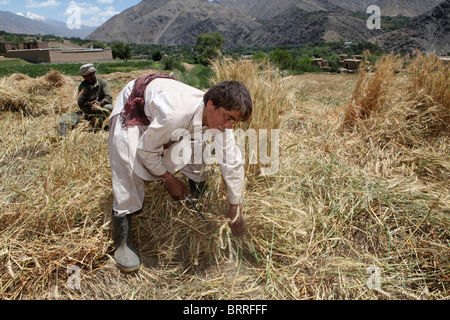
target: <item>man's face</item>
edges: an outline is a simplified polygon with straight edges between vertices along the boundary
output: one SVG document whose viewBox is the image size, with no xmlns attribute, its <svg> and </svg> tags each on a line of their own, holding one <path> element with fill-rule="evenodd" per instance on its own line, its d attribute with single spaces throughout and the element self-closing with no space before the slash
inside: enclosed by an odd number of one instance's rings
<svg viewBox="0 0 450 320">
<path fill-rule="evenodd" d="M 230 110 L 232 111 L 227 110 L 222 107 L 217 108 L 213 105 L 212 100 L 209 100 L 205 108 L 203 116 L 203 124 L 207 125 L 209 129 L 217 129 L 221 131 L 232 128 L 234 124 L 241 120 L 242 118 L 241 112 L 237 110 Z"/>
<path fill-rule="evenodd" d="M 96 82 L 96 73 L 94 72 L 83 76 L 84 80 L 86 80 L 90 85 L 94 85 Z"/>
</svg>

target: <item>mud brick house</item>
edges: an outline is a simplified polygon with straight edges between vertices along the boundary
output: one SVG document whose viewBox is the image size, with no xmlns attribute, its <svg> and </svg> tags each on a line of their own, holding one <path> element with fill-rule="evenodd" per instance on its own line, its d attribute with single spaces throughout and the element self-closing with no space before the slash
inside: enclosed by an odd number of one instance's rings
<svg viewBox="0 0 450 320">
<path fill-rule="evenodd" d="M 450 66 L 450 57 L 448 56 L 442 56 L 437 58 L 441 61 L 442 61 L 444 65 L 446 65 Z"/>
<path fill-rule="evenodd" d="M 350 71 L 357 71 L 361 63 L 361 60 L 357 59 L 344 59 L 342 63 L 342 67 Z"/>
<path fill-rule="evenodd" d="M 5 53 L 9 51 L 18 50 L 22 50 L 43 49 L 47 49 L 48 47 L 48 42 L 30 42 L 28 43 L 2 43 L 2 51 Z"/>
<path fill-rule="evenodd" d="M 5 58 L 19 58 L 32 63 L 81 63 L 86 62 L 109 61 L 113 59 L 111 49 L 71 49 L 49 48 L 47 42 L 31 42 L 29 43 L 2 43 L 2 48 Z"/>
<path fill-rule="evenodd" d="M 315 56 L 312 60 L 312 64 L 320 68 L 321 68 L 322 71 L 330 71 L 331 68 L 328 65 L 328 60 L 324 60 L 323 58 L 315 58 Z"/>
</svg>

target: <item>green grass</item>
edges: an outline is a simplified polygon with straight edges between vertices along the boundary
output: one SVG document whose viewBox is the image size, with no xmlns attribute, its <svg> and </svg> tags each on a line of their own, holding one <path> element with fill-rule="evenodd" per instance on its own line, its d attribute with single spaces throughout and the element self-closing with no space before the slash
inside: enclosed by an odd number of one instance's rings
<svg viewBox="0 0 450 320">
<path fill-rule="evenodd" d="M 55 70 L 60 71 L 63 75 L 75 76 L 79 75 L 79 68 L 84 63 L 64 64 L 34 64 L 28 63 L 20 59 L 14 59 L 10 60 L 0 60 L 0 77 L 4 77 L 14 73 L 21 73 L 35 78 L 43 76 L 51 70 Z M 106 62 L 94 63 L 99 73 L 103 74 L 107 74 L 115 72 L 129 72 L 141 69 L 155 68 L 157 64 L 153 61 L 143 60 L 141 61 L 128 61 Z"/>
<path fill-rule="evenodd" d="M 7 60 L 0 60 L 0 77 L 5 77 L 15 73 L 20 73 L 35 78 L 43 76 L 51 70 L 56 70 L 67 76 L 79 76 L 79 69 L 82 63 L 66 64 L 32 64 L 20 59 L 9 59 Z M 94 63 L 99 74 L 108 74 L 116 72 L 121 72 L 126 73 L 138 70 L 149 69 L 161 69 L 160 63 L 149 60 L 140 60 L 138 61 L 125 61 Z M 206 88 L 210 86 L 210 80 L 213 75 L 213 73 L 211 69 L 202 65 L 196 65 L 192 70 L 181 72 L 176 78 L 185 83 L 194 87 L 201 88 Z"/>
<path fill-rule="evenodd" d="M 20 59 L 7 59 L 5 60 L 0 60 L 0 77 L 6 77 L 14 73 L 21 73 L 33 78 L 42 77 L 52 70 L 56 70 L 67 76 L 79 76 L 79 69 L 82 63 L 64 64 L 32 64 Z M 108 74 L 116 72 L 121 72 L 126 73 L 139 70 L 150 69 L 161 70 L 161 63 L 150 60 L 139 60 L 127 61 L 119 60 L 121 61 L 94 63 L 99 74 Z M 196 65 L 189 71 L 183 70 L 183 72 L 176 70 L 175 77 L 182 82 L 197 88 L 202 89 L 210 87 L 210 81 L 214 74 L 211 68 L 201 65 Z M 120 81 L 111 81 L 111 85 L 121 87 L 126 85 Z"/>
<path fill-rule="evenodd" d="M 213 71 L 209 68 L 202 65 L 196 65 L 192 70 L 183 72 L 179 80 L 185 83 L 194 87 L 201 88 L 207 88 L 211 86 L 210 80 L 213 75 Z"/>
</svg>

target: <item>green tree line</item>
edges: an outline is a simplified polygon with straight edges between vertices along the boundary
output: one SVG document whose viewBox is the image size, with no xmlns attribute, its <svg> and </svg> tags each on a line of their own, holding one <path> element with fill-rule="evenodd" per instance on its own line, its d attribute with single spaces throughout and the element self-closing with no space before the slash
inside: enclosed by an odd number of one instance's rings
<svg viewBox="0 0 450 320">
<path fill-rule="evenodd" d="M 246 47 L 224 48 L 226 41 L 220 32 L 206 33 L 199 35 L 195 46 L 169 46 L 150 44 L 126 44 L 122 42 L 112 43 L 84 40 L 77 38 L 59 38 L 51 35 L 30 37 L 30 35 L 10 34 L 0 30 L 0 41 L 5 42 L 48 41 L 55 41 L 67 39 L 82 46 L 94 48 L 111 48 L 114 59 L 125 60 L 148 60 L 159 62 L 162 69 L 169 70 L 177 69 L 184 73 L 183 62 L 208 66 L 209 62 L 220 54 L 238 59 L 245 56 L 257 61 L 269 61 L 281 69 L 292 73 L 315 72 L 321 72 L 319 68 L 312 65 L 312 57 L 319 57 L 327 60 L 332 72 L 339 71 L 339 54 L 360 55 L 366 50 L 370 51 L 372 59 L 376 60 L 384 53 L 377 45 L 367 42 L 356 42 L 349 46 L 342 43 L 316 43 L 292 46 L 267 47 L 259 48 Z"/>
</svg>

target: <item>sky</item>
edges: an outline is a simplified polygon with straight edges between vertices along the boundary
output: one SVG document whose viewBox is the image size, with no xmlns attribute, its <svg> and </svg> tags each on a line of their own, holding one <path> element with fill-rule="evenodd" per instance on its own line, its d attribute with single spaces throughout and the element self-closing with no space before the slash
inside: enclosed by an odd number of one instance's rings
<svg viewBox="0 0 450 320">
<path fill-rule="evenodd" d="M 95 27 L 99 26 L 113 16 L 139 3 L 142 0 L 97 0 L 85 1 L 51 0 L 0 0 L 0 11 L 8 11 L 16 14 L 20 14 L 29 17 L 30 15 L 44 17 L 63 22 L 70 23 L 77 21 L 81 22 L 81 25 Z M 79 20 L 74 20 L 75 15 Z"/>
</svg>

